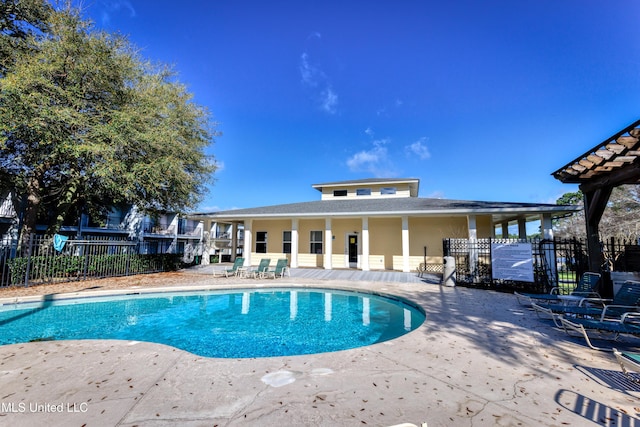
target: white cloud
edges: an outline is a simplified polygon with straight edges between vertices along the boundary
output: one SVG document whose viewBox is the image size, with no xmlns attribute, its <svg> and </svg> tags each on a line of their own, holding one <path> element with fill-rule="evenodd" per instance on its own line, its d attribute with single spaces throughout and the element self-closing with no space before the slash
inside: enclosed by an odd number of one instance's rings
<svg viewBox="0 0 640 427">
<path fill-rule="evenodd" d="M 321 110 L 329 114 L 333 114 L 337 113 L 338 97 L 327 76 L 320 67 L 311 63 L 308 55 L 305 51 L 300 58 L 299 70 L 301 75 L 301 79 L 303 84 L 312 90 L 312 96 L 318 103 Z M 319 32 L 317 37 L 320 38 Z"/>
<path fill-rule="evenodd" d="M 445 195 L 444 191 L 438 190 L 434 190 L 433 192 L 428 195 L 427 194 L 427 198 L 443 199 L 445 196 Z"/>
<path fill-rule="evenodd" d="M 422 160 L 429 159 L 431 155 L 426 144 L 427 138 L 423 137 L 415 142 L 405 147 L 408 153 L 408 154 L 418 156 Z"/>
<path fill-rule="evenodd" d="M 309 62 L 307 53 L 302 53 L 301 57 L 299 69 L 302 77 L 302 82 L 306 85 L 314 87 L 318 86 L 318 78 L 322 76 L 320 70 L 310 64 Z"/>
<path fill-rule="evenodd" d="M 369 127 L 366 129 L 365 129 L 364 133 L 371 137 L 375 136 L 374 135 L 374 131 Z"/>
<path fill-rule="evenodd" d="M 129 18 L 133 18 L 137 16 L 136 11 L 131 2 L 124 0 L 108 0 L 101 2 L 102 9 L 101 12 L 101 20 L 103 25 L 107 25 L 110 24 L 112 14 L 117 14 L 123 11 L 127 14 Z"/>
<path fill-rule="evenodd" d="M 389 159 L 388 150 L 386 146 L 389 142 L 387 139 L 375 140 L 371 149 L 367 150 L 363 150 L 355 154 L 347 159 L 346 163 L 351 172 L 367 172 L 376 177 L 390 177 L 396 175 L 392 163 Z"/>
<path fill-rule="evenodd" d="M 322 92 L 321 97 L 322 97 L 321 108 L 325 111 L 330 114 L 335 114 L 338 102 L 338 97 L 331 87 L 327 87 L 327 89 Z"/>
</svg>

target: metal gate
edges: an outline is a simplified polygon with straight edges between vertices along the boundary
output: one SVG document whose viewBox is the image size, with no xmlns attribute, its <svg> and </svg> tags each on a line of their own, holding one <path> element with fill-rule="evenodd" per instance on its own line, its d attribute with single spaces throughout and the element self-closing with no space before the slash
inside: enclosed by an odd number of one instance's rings
<svg viewBox="0 0 640 427">
<path fill-rule="evenodd" d="M 571 289 L 588 266 L 586 243 L 577 239 L 490 239 L 443 239 L 443 255 L 454 257 L 456 266 L 456 283 L 466 286 L 508 291 L 519 290 L 524 290 L 528 292 L 546 292 L 552 287 L 558 286 Z M 526 282 L 497 279 L 493 278 L 491 249 L 493 243 L 530 243 L 532 248 L 533 282 Z"/>
</svg>

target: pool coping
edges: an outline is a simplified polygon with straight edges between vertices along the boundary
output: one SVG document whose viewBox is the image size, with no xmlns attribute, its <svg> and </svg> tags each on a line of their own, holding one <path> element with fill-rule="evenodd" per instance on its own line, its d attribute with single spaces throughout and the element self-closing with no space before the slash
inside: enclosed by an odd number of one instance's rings
<svg viewBox="0 0 640 427">
<path fill-rule="evenodd" d="M 584 408 L 607 409 L 620 423 L 634 421 L 639 389 L 620 389 L 595 374 L 620 372 L 611 355 L 592 351 L 578 340 L 573 340 L 517 303 L 513 295 L 479 290 L 410 283 L 327 281 L 290 278 L 273 283 L 237 283 L 87 291 L 2 299 L 38 302 L 48 299 L 139 293 L 283 287 L 317 288 L 372 292 L 394 295 L 411 301 L 426 310 L 427 320 L 417 329 L 391 341 L 360 348 L 312 355 L 242 359 L 204 358 L 160 344 L 103 340 L 45 342 L 0 346 L 0 385 L 7 395 L 0 402 L 13 403 L 32 400 L 71 403 L 89 401 L 89 411 L 81 414 L 36 412 L 0 414 L 11 425 L 61 424 L 89 421 L 118 426 L 183 424 L 268 425 L 391 425 L 403 423 L 464 426 L 505 424 L 538 425 L 582 424 L 592 422 Z M 278 383 L 264 381 L 267 374 L 280 379 Z"/>
</svg>

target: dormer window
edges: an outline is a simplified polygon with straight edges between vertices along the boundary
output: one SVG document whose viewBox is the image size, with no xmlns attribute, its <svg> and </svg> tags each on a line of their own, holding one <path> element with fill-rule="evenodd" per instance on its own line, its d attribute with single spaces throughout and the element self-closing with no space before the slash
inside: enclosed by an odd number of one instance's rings
<svg viewBox="0 0 640 427">
<path fill-rule="evenodd" d="M 396 194 L 396 187 L 384 187 L 380 189 L 381 194 L 384 195 L 392 195 Z"/>
<path fill-rule="evenodd" d="M 356 195 L 359 196 L 370 196 L 371 194 L 371 189 L 369 188 L 360 188 L 356 190 Z"/>
<path fill-rule="evenodd" d="M 334 190 L 333 193 L 334 197 L 342 197 L 347 196 L 347 190 Z"/>
</svg>

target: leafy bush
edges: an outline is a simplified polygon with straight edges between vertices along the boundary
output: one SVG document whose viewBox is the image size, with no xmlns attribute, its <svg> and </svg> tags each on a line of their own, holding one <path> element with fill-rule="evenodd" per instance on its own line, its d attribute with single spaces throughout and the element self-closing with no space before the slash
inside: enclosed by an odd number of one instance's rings
<svg viewBox="0 0 640 427">
<path fill-rule="evenodd" d="M 43 256 L 19 257 L 9 260 L 8 264 L 11 277 L 11 284 L 18 285 L 25 282 L 28 267 L 29 283 L 40 282 L 46 282 L 70 280 L 83 280 L 88 278 L 121 276 L 168 271 L 174 271 L 182 266 L 180 255 L 170 254 L 107 254 L 105 255 L 65 255 Z"/>
</svg>

